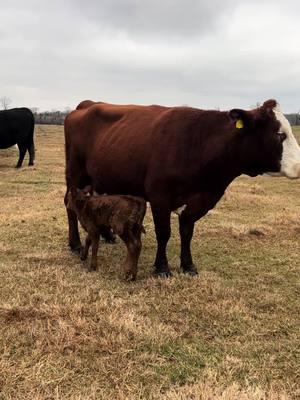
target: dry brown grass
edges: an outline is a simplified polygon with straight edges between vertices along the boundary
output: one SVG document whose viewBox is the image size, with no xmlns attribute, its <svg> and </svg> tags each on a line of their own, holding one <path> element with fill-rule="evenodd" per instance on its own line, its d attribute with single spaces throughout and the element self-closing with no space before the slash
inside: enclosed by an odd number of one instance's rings
<svg viewBox="0 0 300 400">
<path fill-rule="evenodd" d="M 129 284 L 122 281 L 120 268 L 125 252 L 121 241 L 115 246 L 102 244 L 99 253 L 100 270 L 96 273 L 87 273 L 78 258 L 69 252 L 66 241 L 67 229 L 63 200 L 64 190 L 64 165 L 63 132 L 62 127 L 38 126 L 36 130 L 37 159 L 35 167 L 15 170 L 16 149 L 0 152 L 0 233 L 0 399 L 160 399 L 285 400 L 299 397 L 299 282 L 300 182 L 264 177 L 253 179 L 242 177 L 233 183 L 218 206 L 197 225 L 193 247 L 196 262 L 201 272 L 196 279 L 179 274 L 177 220 L 173 216 L 173 236 L 169 246 L 169 254 L 175 276 L 169 280 L 155 280 L 151 276 L 155 247 L 152 221 L 148 213 L 146 220 L 146 230 L 137 283 Z"/>
</svg>

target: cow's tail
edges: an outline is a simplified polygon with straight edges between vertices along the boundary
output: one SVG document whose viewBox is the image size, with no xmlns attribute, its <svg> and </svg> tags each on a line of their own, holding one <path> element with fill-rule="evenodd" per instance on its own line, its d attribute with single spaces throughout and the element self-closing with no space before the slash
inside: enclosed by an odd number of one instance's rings
<svg viewBox="0 0 300 400">
<path fill-rule="evenodd" d="M 35 122 L 33 113 L 31 111 L 31 122 L 29 138 L 29 145 L 28 149 L 30 158 L 29 164 L 32 165 L 33 165 L 35 157 L 35 153 L 34 136 L 34 130 Z"/>
</svg>

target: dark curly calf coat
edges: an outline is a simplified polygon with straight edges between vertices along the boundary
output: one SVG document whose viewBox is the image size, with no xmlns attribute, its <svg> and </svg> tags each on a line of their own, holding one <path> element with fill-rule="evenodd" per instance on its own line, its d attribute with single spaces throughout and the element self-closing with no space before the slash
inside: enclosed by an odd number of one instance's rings
<svg viewBox="0 0 300 400">
<path fill-rule="evenodd" d="M 97 254 L 99 243 L 100 234 L 103 227 L 112 229 L 124 242 L 127 248 L 127 257 L 124 266 L 125 280 L 135 280 L 136 278 L 138 261 L 142 246 L 141 241 L 141 233 L 144 232 L 143 221 L 146 210 L 146 203 L 144 199 L 138 197 L 122 195 L 91 195 L 85 191 L 72 188 L 68 194 L 68 198 L 67 207 L 75 212 L 82 226 L 88 233 L 84 247 L 81 252 L 81 260 L 87 259 L 89 247 L 92 246 L 92 256 L 90 264 L 90 270 L 97 270 Z"/>
</svg>

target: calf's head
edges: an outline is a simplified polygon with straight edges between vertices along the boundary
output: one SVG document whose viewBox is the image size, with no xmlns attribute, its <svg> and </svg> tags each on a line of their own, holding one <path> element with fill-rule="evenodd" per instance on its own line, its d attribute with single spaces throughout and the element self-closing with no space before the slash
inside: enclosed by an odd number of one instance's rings
<svg viewBox="0 0 300 400">
<path fill-rule="evenodd" d="M 285 176 L 292 179 L 300 177 L 300 148 L 293 134 L 290 124 L 281 111 L 279 106 L 275 100 L 268 100 L 259 108 L 249 111 L 234 109 L 229 112 L 230 117 L 235 124 L 236 134 L 239 145 L 240 162 L 244 173 L 253 176 L 264 173 L 268 173 L 272 175 Z"/>
<path fill-rule="evenodd" d="M 84 190 L 81 190 L 77 188 L 73 187 L 71 187 L 67 195 L 67 201 L 66 205 L 68 209 L 75 211 L 78 206 L 79 205 L 84 203 L 86 199 L 86 197 L 88 197 L 90 196 L 90 192 L 85 188 Z"/>
</svg>

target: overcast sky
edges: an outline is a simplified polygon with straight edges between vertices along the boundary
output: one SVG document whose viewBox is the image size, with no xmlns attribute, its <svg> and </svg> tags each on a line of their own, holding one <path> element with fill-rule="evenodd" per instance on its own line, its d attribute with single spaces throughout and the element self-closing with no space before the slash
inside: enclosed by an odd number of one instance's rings
<svg viewBox="0 0 300 400">
<path fill-rule="evenodd" d="M 160 104 L 167 105 L 188 105 L 203 108 L 215 108 L 228 109 L 234 107 L 248 108 L 269 98 L 277 98 L 285 112 L 294 112 L 300 110 L 300 0 L 294 0 L 137 0 L 9 0 L 0 7 L 0 96 L 8 96 L 12 101 L 11 106 L 37 107 L 41 110 L 73 108 L 82 100 L 89 99 L 118 103 Z"/>
</svg>

